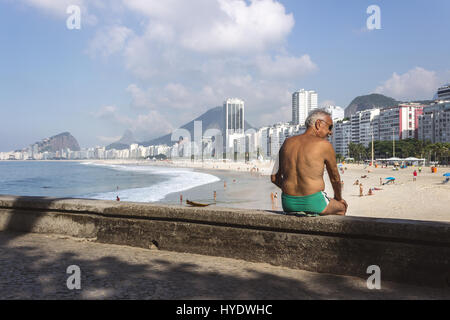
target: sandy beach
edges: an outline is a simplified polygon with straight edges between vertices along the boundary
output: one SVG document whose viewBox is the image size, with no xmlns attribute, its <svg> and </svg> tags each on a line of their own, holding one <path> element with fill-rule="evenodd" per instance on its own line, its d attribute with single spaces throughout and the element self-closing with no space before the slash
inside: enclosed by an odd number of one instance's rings
<svg viewBox="0 0 450 320">
<path fill-rule="evenodd" d="M 436 173 L 432 173 L 430 167 L 423 167 L 422 172 L 418 173 L 417 180 L 413 182 L 413 173 L 418 167 L 410 167 L 393 171 L 392 167 L 384 168 L 375 168 L 361 164 L 345 164 L 345 169 L 340 179 L 344 181 L 343 196 L 349 205 L 347 215 L 353 216 L 431 221 L 443 221 L 450 222 L 450 184 L 443 184 L 444 179 L 443 173 L 450 172 L 450 168 L 440 167 Z M 256 161 L 248 164 L 243 163 L 201 162 L 179 161 L 175 162 L 157 161 L 110 160 L 100 162 L 111 164 L 155 165 L 169 167 L 188 167 L 220 177 L 220 181 L 188 190 L 181 193 L 183 197 L 183 206 L 186 199 L 212 204 L 218 206 L 240 208 L 247 208 L 274 211 L 282 211 L 281 202 L 281 190 L 271 183 L 269 175 L 272 171 L 273 163 Z M 180 193 L 171 193 L 161 203 L 180 205 Z M 325 169 L 324 178 L 326 186 L 325 191 L 330 197 L 335 196 Z M 394 184 L 380 186 L 380 177 L 384 183 L 386 177 L 392 177 L 396 179 Z M 363 184 L 363 192 L 364 196 L 360 197 L 360 187 L 353 184 L 357 180 Z M 374 190 L 372 195 L 367 195 L 370 188 L 379 188 L 383 190 Z M 272 204 L 271 193 L 279 195 Z M 216 201 L 214 204 L 214 191 L 216 191 Z"/>
</svg>

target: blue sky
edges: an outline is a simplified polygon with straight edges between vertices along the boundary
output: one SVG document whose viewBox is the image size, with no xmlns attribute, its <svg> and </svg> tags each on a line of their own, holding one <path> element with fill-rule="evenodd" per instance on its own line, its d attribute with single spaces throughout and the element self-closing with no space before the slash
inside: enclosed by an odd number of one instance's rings
<svg viewBox="0 0 450 320">
<path fill-rule="evenodd" d="M 448 41 L 450 24 L 445 14 L 450 12 L 450 2 L 445 0 L 420 1 L 416 0 L 381 1 L 349 0 L 344 1 L 254 0 L 166 0 L 0 0 L 0 151 L 9 151 L 26 147 L 36 141 L 66 131 L 72 132 L 82 147 L 106 145 L 118 139 L 126 129 L 132 130 L 140 141 L 167 133 L 211 108 L 220 105 L 228 97 L 241 97 L 246 103 L 246 119 L 256 127 L 290 119 L 290 94 L 302 88 L 319 91 L 319 104 L 333 104 L 345 107 L 357 96 L 377 92 L 400 100 L 431 99 L 439 85 L 450 82 L 450 45 Z M 69 15 L 65 11 L 70 4 L 81 8 L 81 30 L 70 30 L 65 26 Z M 370 5 L 378 5 L 381 12 L 381 29 L 369 31 L 365 24 L 370 15 L 365 12 Z"/>
</svg>

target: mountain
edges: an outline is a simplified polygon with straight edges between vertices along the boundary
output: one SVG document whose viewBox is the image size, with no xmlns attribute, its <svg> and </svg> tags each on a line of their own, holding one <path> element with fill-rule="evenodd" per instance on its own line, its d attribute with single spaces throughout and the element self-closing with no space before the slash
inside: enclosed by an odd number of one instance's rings
<svg viewBox="0 0 450 320">
<path fill-rule="evenodd" d="M 222 131 L 220 132 L 224 132 L 222 121 L 223 113 L 223 106 L 219 106 L 209 110 L 197 118 L 183 125 L 180 129 L 185 129 L 189 131 L 193 140 L 194 136 L 194 121 L 202 121 L 202 129 L 203 133 L 209 129 L 217 129 Z M 165 144 L 170 146 L 174 144 L 171 140 L 171 133 L 164 136 L 148 141 L 140 143 L 141 145 L 145 146 Z M 246 120 L 244 124 L 244 129 L 247 130 L 253 128 Z"/>
<path fill-rule="evenodd" d="M 80 147 L 76 139 L 68 132 L 62 133 L 49 138 L 44 139 L 41 141 L 36 143 L 38 147 L 38 152 L 55 152 L 59 151 L 63 149 L 69 149 L 73 151 L 80 151 Z"/>
<path fill-rule="evenodd" d="M 120 140 L 111 144 L 106 147 L 106 150 L 114 149 L 119 150 L 128 149 L 131 144 L 138 143 L 135 139 L 132 132 L 130 130 L 126 130 L 124 134 Z"/>
<path fill-rule="evenodd" d="M 384 108 L 397 105 L 401 103 L 401 102 L 389 97 L 379 94 L 372 94 L 356 97 L 345 110 L 345 118 L 349 117 L 357 112 L 374 108 Z"/>
</svg>

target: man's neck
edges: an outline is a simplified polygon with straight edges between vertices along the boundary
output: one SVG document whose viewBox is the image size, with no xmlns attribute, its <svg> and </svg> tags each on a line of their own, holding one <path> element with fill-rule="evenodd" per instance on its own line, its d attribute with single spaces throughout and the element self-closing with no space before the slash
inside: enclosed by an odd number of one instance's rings
<svg viewBox="0 0 450 320">
<path fill-rule="evenodd" d="M 318 137 L 317 132 L 312 128 L 308 128 L 304 134 L 308 136 L 311 136 Z"/>
</svg>

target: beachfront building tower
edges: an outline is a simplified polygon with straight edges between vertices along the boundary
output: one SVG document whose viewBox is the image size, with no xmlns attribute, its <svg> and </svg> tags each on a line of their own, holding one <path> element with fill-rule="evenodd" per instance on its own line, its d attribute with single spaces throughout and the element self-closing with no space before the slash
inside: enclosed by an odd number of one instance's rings
<svg viewBox="0 0 450 320">
<path fill-rule="evenodd" d="M 379 140 L 379 121 L 380 109 L 376 108 L 373 109 L 361 111 L 361 114 L 359 126 L 359 143 L 363 144 L 367 148 L 371 142 L 373 135 L 374 140 Z"/>
<path fill-rule="evenodd" d="M 331 119 L 332 117 L 333 122 L 340 121 L 344 119 L 344 115 L 345 113 L 344 109 L 338 106 L 329 105 L 324 108 L 327 111 L 331 114 Z"/>
<path fill-rule="evenodd" d="M 223 107 L 223 121 L 224 137 L 223 141 L 225 150 L 223 151 L 228 154 L 230 153 L 234 154 L 238 150 L 233 150 L 235 146 L 234 140 L 240 135 L 244 136 L 245 127 L 244 102 L 243 100 L 236 98 L 229 98 L 224 102 Z"/>
<path fill-rule="evenodd" d="M 379 122 L 379 141 L 402 140 L 412 138 L 418 139 L 419 116 L 423 114 L 424 105 L 416 103 L 408 103 L 406 104 L 400 104 L 400 105 L 382 109 L 380 113 Z"/>
<path fill-rule="evenodd" d="M 373 109 L 365 110 L 357 112 L 351 116 L 351 142 L 357 144 L 362 144 L 367 148 L 372 139 L 372 133 L 376 141 L 379 137 L 379 122 L 380 108 L 375 108 Z"/>
<path fill-rule="evenodd" d="M 450 84 L 447 84 L 443 86 L 439 88 L 438 87 L 437 95 L 437 99 L 440 100 L 450 100 Z"/>
<path fill-rule="evenodd" d="M 312 110 L 317 109 L 318 105 L 318 95 L 316 91 L 309 91 L 302 89 L 301 90 L 293 93 L 292 98 L 292 125 L 305 125 L 305 121 L 308 115 Z"/>
<path fill-rule="evenodd" d="M 450 142 L 450 102 L 439 102 L 426 107 L 423 110 L 423 114 L 419 118 L 419 140 L 428 141 L 435 143 L 439 142 L 443 143 L 446 142 Z"/>
<path fill-rule="evenodd" d="M 339 154 L 344 157 L 348 157 L 349 155 L 348 150 L 348 146 L 351 141 L 351 122 L 347 120 L 345 121 L 337 121 L 335 124 L 335 128 L 332 137 L 332 143 L 336 154 Z"/>
</svg>

